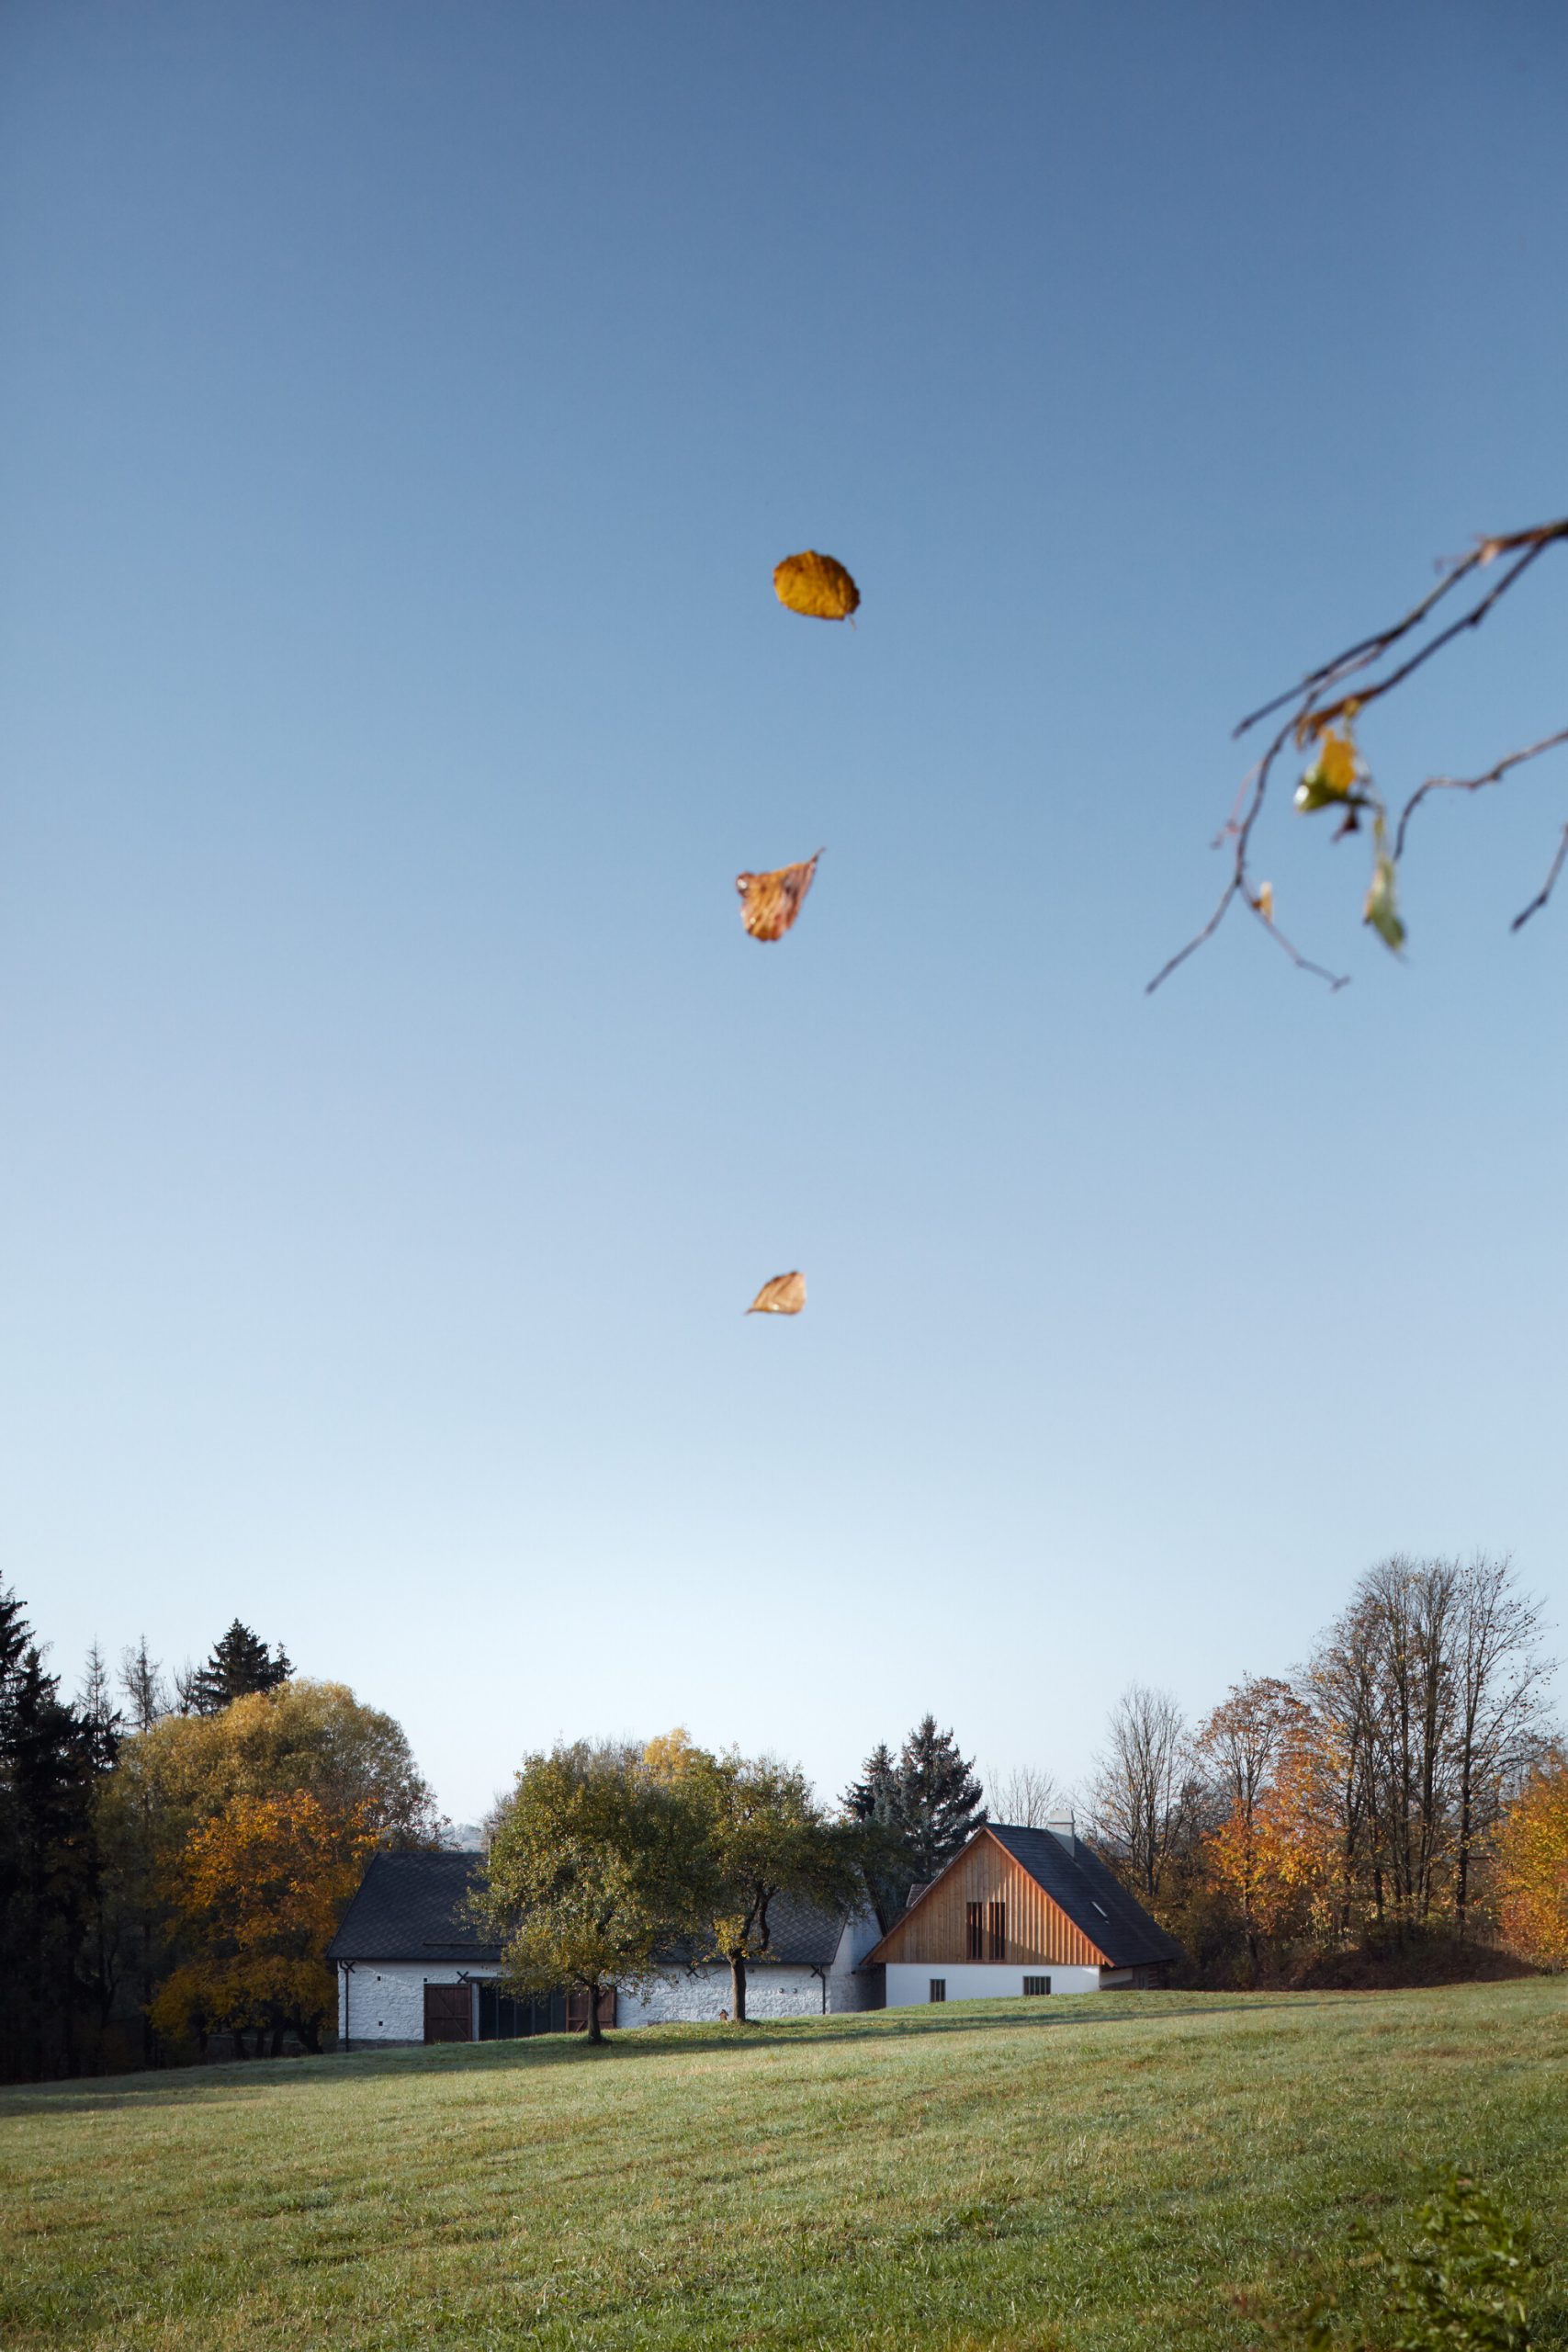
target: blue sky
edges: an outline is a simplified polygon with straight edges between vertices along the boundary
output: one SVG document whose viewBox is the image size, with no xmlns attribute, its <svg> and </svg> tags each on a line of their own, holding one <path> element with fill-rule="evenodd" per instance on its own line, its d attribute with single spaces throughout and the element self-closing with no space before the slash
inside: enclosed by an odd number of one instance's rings
<svg viewBox="0 0 1568 2352">
<path fill-rule="evenodd" d="M 1438 555 L 1568 507 L 1568 22 L 1556 7 L 867 6 L 51 6 L 17 0 L 0 27 L 0 288 L 14 332 L 0 390 L 4 806 L 0 852 L 0 1557 L 70 1678 L 88 1639 L 199 1655 L 233 1614 L 401 1717 L 446 1806 L 471 1817 L 527 1747 L 562 1733 L 664 1728 L 795 1754 L 829 1791 L 929 1707 L 987 1764 L 1082 1772 L 1115 1694 L 1136 1676 L 1203 1710 L 1242 1672 L 1283 1670 L 1384 1552 L 1507 1550 L 1563 1619 L 1565 905 L 1510 940 L 1568 811 L 1568 774 L 1544 762 L 1487 804 L 1438 804 L 1407 865 L 1404 966 L 1359 929 L 1359 854 L 1280 812 L 1260 850 L 1287 928 L 1356 978 L 1332 998 L 1238 925 L 1151 1001 L 1142 983 L 1210 906 L 1241 710 L 1420 593 Z M 1363 738 L 1391 790 L 1562 727 L 1568 562 L 1551 566 Z M 743 937 L 733 874 L 828 850 L 798 930 L 776 948 Z M 841 556 L 865 598 L 853 632 L 784 615 L 770 569 L 806 545 Z M 763 1278 L 798 1264 L 812 1295 L 793 1324 L 741 1316 Z"/>
</svg>

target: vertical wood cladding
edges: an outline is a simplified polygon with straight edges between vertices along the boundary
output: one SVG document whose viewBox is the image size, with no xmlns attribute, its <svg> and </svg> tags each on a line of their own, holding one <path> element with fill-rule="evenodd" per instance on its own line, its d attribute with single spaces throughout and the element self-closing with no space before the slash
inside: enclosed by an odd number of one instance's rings
<svg viewBox="0 0 1568 2352">
<path fill-rule="evenodd" d="M 877 1961 L 957 1964 L 972 1957 L 971 1942 L 983 1919 L 988 1944 L 996 1906 L 1005 1906 L 1006 1960 L 1016 1964 L 1041 1962 L 1089 1967 L 1107 1964 L 1106 1955 L 995 1838 L 984 1834 L 934 1884 L 916 1908 L 895 1925 L 874 1953 Z"/>
</svg>

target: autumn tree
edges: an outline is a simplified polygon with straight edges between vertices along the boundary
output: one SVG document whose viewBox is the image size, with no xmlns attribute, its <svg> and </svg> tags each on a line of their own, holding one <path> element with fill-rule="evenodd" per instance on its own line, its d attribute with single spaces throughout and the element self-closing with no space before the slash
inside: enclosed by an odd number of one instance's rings
<svg viewBox="0 0 1568 2352">
<path fill-rule="evenodd" d="M 367 1831 L 382 1846 L 434 1844 L 437 1828 L 433 1797 L 415 1767 L 405 1734 L 392 1717 L 358 1701 L 345 1685 L 295 1679 L 238 1700 L 216 1715 L 168 1713 L 122 1742 L 117 1768 L 101 1788 L 98 1804 L 99 1836 L 120 1951 L 148 2028 L 143 2057 L 157 2056 L 155 2018 L 154 1992 L 172 1971 L 195 1958 L 189 1912 L 172 1897 L 184 1849 L 239 1799 L 273 1800 L 310 1794 L 337 1835 Z"/>
<path fill-rule="evenodd" d="M 640 1985 L 657 1979 L 677 1944 L 702 1933 L 714 1893 L 707 1870 L 707 1808 L 694 1800 L 693 1779 L 682 1757 L 665 1758 L 666 1770 L 649 1771 L 637 1745 L 581 1741 L 526 1758 L 513 1791 L 494 1816 L 479 1907 L 502 1941 L 502 1983 L 513 1991 L 540 1993 L 565 1986 L 584 1995 L 590 2043 L 602 2041 L 599 1999 L 612 1984 Z"/>
<path fill-rule="evenodd" d="M 1568 1969 L 1568 1753 L 1554 1746 L 1539 1763 L 1502 1822 L 1498 1848 L 1498 1870 L 1502 1929 L 1517 1952 L 1553 1972 Z"/>
<path fill-rule="evenodd" d="M 360 1813 L 333 1814 L 311 1791 L 298 1789 L 279 1795 L 236 1795 L 196 1832 L 170 1868 L 168 1889 L 192 1952 L 164 1982 L 152 2004 L 153 2024 L 168 2038 L 195 2037 L 204 2049 L 211 2032 L 229 2030 L 242 2057 L 246 2032 L 254 2034 L 254 2055 L 276 2054 L 289 2030 L 312 2052 L 335 2003 L 335 1984 L 324 1953 L 342 1910 L 355 1888 L 376 1833 Z"/>
</svg>

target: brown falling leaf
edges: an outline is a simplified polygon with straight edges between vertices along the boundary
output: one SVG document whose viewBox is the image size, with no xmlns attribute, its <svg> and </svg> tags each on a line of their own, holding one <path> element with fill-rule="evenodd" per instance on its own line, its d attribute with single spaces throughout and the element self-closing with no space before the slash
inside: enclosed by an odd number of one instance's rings
<svg viewBox="0 0 1568 2352">
<path fill-rule="evenodd" d="M 789 609 L 802 615 L 837 621 L 845 619 L 856 610 L 860 601 L 858 587 L 846 568 L 837 560 L 811 549 L 786 558 L 774 568 L 773 582 L 778 599 Z"/>
<path fill-rule="evenodd" d="M 794 925 L 813 879 L 821 853 L 820 849 L 807 861 L 764 873 L 743 872 L 737 876 L 736 887 L 740 896 L 743 925 L 750 936 L 768 943 L 781 939 Z"/>
<path fill-rule="evenodd" d="M 806 1302 L 806 1283 L 804 1275 L 799 1271 L 794 1271 L 765 1282 L 746 1313 L 795 1315 L 800 1312 Z"/>
</svg>

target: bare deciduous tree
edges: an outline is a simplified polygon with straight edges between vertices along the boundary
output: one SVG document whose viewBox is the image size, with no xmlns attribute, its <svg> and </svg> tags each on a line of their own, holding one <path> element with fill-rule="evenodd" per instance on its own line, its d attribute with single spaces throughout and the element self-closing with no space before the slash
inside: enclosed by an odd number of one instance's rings
<svg viewBox="0 0 1568 2352">
<path fill-rule="evenodd" d="M 987 1811 L 992 1819 L 1014 1826 L 1039 1828 L 1062 1816 L 1069 1809 L 1066 1793 L 1048 1772 L 1035 1766 L 1017 1766 L 1004 1775 L 986 1775 Z"/>
<path fill-rule="evenodd" d="M 1110 1718 L 1105 1748 L 1098 1758 L 1089 1803 L 1095 1838 L 1146 1900 L 1156 1899 L 1196 1809 L 1196 1783 L 1191 1746 L 1185 1720 L 1173 1695 L 1134 1682 L 1119 1700 Z"/>
</svg>

